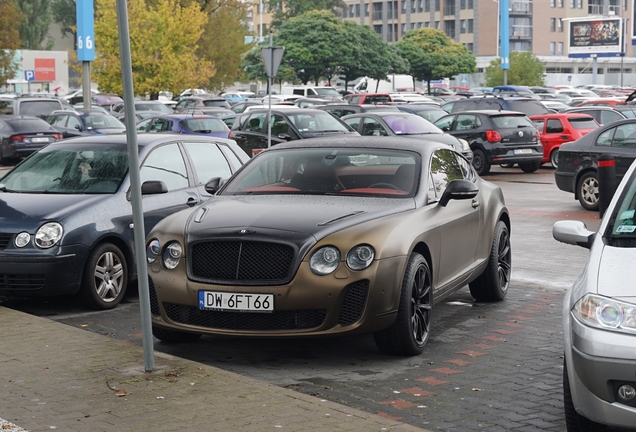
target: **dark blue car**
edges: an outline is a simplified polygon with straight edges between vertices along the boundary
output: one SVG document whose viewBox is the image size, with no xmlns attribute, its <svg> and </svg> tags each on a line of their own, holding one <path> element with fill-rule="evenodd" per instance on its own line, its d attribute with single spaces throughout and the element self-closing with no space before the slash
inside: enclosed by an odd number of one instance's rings
<svg viewBox="0 0 636 432">
<path fill-rule="evenodd" d="M 95 309 L 113 309 L 123 298 L 128 282 L 136 278 L 136 272 L 127 144 L 125 135 L 74 138 L 53 143 L 30 156 L 0 179 L 0 296 L 52 296 L 78 293 L 86 306 Z M 177 211 L 194 206 L 211 197 L 221 180 L 228 178 L 250 158 L 231 140 L 190 135 L 146 134 L 138 137 L 145 227 L 146 233 L 162 218 Z"/>
<path fill-rule="evenodd" d="M 96 110 L 82 110 L 77 111 L 63 110 L 58 110 L 51 113 L 46 119 L 47 122 L 62 134 L 64 138 L 82 136 L 112 134 L 125 133 L 125 125 L 112 115 Z"/>
<path fill-rule="evenodd" d="M 137 124 L 136 128 L 138 132 L 142 132 L 159 133 L 163 132 L 185 134 L 190 134 L 203 135 L 222 138 L 228 138 L 230 130 L 224 122 L 219 120 L 217 116 L 196 114 L 168 114 L 164 115 L 158 115 L 151 118 L 144 119 Z"/>
</svg>

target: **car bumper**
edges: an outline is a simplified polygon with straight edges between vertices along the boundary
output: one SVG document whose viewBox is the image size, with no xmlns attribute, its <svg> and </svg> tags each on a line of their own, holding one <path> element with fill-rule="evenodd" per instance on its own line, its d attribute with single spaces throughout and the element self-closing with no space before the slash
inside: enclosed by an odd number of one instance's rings
<svg viewBox="0 0 636 432">
<path fill-rule="evenodd" d="M 541 144 L 536 145 L 514 146 L 515 147 L 501 146 L 494 146 L 487 152 L 487 156 L 492 164 L 512 163 L 535 162 L 540 162 L 543 157 L 543 152 Z"/>
<path fill-rule="evenodd" d="M 594 329 L 584 325 L 570 314 L 565 330 L 569 332 L 571 345 L 566 347 L 566 358 L 573 401 L 577 412 L 587 418 L 598 423 L 611 426 L 633 428 L 636 415 L 636 400 L 629 404 L 618 402 L 617 389 L 624 384 L 629 384 L 636 387 L 636 377 L 633 373 L 636 369 L 636 360 L 629 352 L 636 344 L 636 336 Z"/>
<path fill-rule="evenodd" d="M 160 270 L 160 264 L 156 263 L 149 267 L 152 320 L 154 326 L 188 332 L 242 336 L 281 337 L 306 336 L 320 336 L 369 333 L 389 327 L 394 322 L 397 312 L 402 279 L 407 257 L 403 256 L 374 262 L 369 268 L 359 272 L 352 272 L 342 263 L 339 269 L 327 276 L 317 276 L 310 271 L 307 262 L 303 262 L 291 283 L 278 286 L 239 286 L 213 285 L 175 278 L 171 272 Z M 233 312 L 200 310 L 198 306 L 198 290 L 243 293 L 274 294 L 274 313 Z"/>
<path fill-rule="evenodd" d="M 23 297 L 69 295 L 75 293 L 79 290 L 86 256 L 86 249 L 82 247 L 60 249 L 56 254 L 36 254 L 4 252 L 0 253 L 0 296 L 16 296 Z"/>
<path fill-rule="evenodd" d="M 4 144 L 1 150 L 2 156 L 6 158 L 25 157 L 44 147 L 47 143 L 44 144 L 40 143 L 20 143 L 16 144 Z"/>
<path fill-rule="evenodd" d="M 555 173 L 555 180 L 556 184 L 559 189 L 567 192 L 574 193 L 574 182 L 575 174 L 571 173 L 561 172 L 557 170 Z"/>
</svg>

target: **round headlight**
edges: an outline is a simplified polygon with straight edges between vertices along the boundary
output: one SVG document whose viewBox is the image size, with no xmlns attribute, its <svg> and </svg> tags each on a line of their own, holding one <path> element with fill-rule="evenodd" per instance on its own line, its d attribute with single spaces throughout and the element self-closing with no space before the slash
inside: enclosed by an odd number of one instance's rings
<svg viewBox="0 0 636 432">
<path fill-rule="evenodd" d="M 39 228 L 35 235 L 35 244 L 39 247 L 44 249 L 49 248 L 53 246 L 58 243 L 62 236 L 63 232 L 63 228 L 59 223 L 55 222 L 50 222 L 45 224 Z"/>
<path fill-rule="evenodd" d="M 29 233 L 25 232 L 21 232 L 16 236 L 15 241 L 15 245 L 16 247 L 21 248 L 27 245 L 30 241 L 31 237 Z"/>
<path fill-rule="evenodd" d="M 156 261 L 156 259 L 158 256 L 160 252 L 160 243 L 157 239 L 153 239 L 149 242 L 148 242 L 146 251 L 147 257 L 147 263 L 150 264 Z"/>
<path fill-rule="evenodd" d="M 165 247 L 163 251 L 162 258 L 163 264 L 166 269 L 172 269 L 176 268 L 179 263 L 182 256 L 182 246 L 177 242 L 172 242 Z"/>
<path fill-rule="evenodd" d="M 340 252 L 335 246 L 328 246 L 318 249 L 311 257 L 309 263 L 310 268 L 313 273 L 319 275 L 327 275 L 335 271 L 339 264 L 340 260 Z"/>
<path fill-rule="evenodd" d="M 621 324 L 622 320 L 622 314 L 620 308 L 616 305 L 609 303 L 601 304 L 597 311 L 597 318 L 599 322 L 603 325 L 608 327 L 615 328 Z"/>
<path fill-rule="evenodd" d="M 375 253 L 373 248 L 369 245 L 358 245 L 350 250 L 347 255 L 346 260 L 348 267 L 352 270 L 357 271 L 365 269 L 370 266 L 374 258 Z"/>
</svg>

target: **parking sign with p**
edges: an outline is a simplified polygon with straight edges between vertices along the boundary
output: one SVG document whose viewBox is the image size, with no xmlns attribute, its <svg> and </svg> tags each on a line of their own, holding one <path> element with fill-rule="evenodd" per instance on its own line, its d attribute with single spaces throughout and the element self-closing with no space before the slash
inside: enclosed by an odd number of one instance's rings
<svg viewBox="0 0 636 432">
<path fill-rule="evenodd" d="M 35 77 L 35 71 L 33 70 L 26 70 L 24 71 L 25 81 L 34 81 Z"/>
</svg>

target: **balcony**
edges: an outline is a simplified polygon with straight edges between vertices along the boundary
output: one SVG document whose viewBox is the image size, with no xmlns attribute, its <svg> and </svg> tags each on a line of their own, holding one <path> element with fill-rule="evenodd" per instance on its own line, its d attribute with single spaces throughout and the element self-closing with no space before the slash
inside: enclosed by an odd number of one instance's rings
<svg viewBox="0 0 636 432">
<path fill-rule="evenodd" d="M 528 25 L 513 25 L 511 29 L 510 36 L 510 40 L 532 40 L 532 26 Z"/>
<path fill-rule="evenodd" d="M 532 16 L 532 3 L 528 0 L 527 1 L 521 0 L 518 0 L 510 2 L 510 9 L 509 16 Z"/>
<path fill-rule="evenodd" d="M 588 14 L 591 15 L 619 16 L 621 15 L 621 11 L 620 6 L 616 5 L 609 5 L 606 10 L 603 5 L 588 5 Z"/>
</svg>

